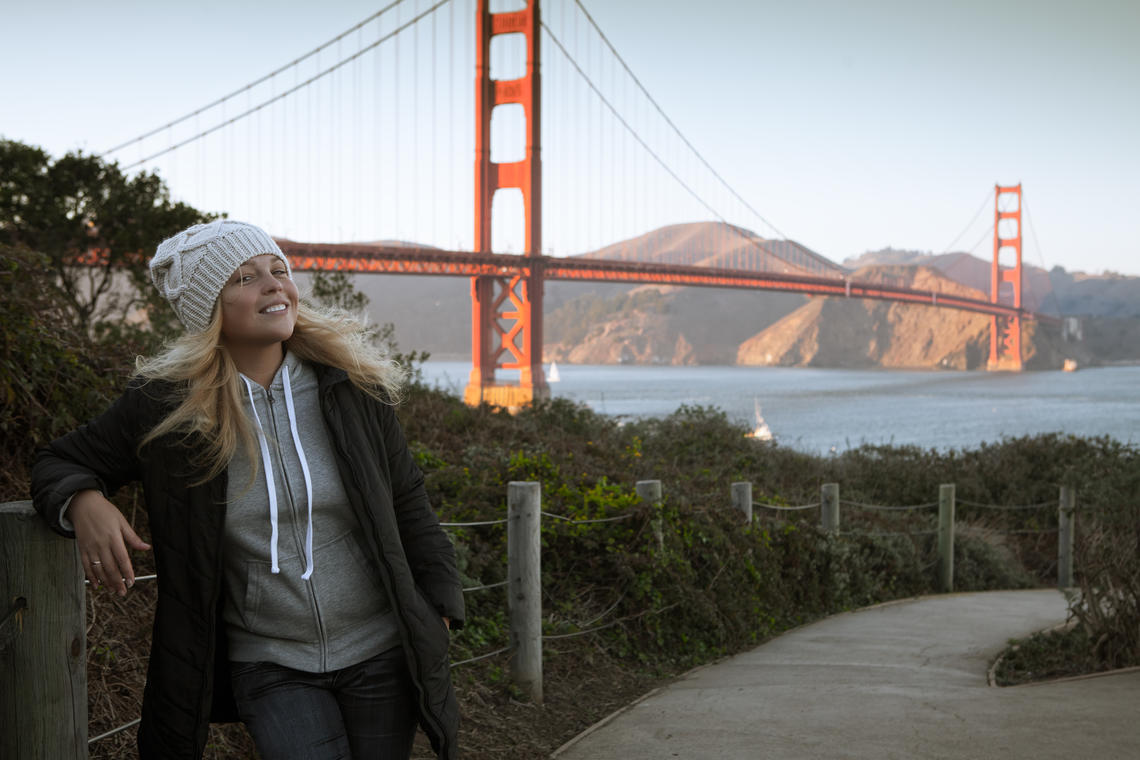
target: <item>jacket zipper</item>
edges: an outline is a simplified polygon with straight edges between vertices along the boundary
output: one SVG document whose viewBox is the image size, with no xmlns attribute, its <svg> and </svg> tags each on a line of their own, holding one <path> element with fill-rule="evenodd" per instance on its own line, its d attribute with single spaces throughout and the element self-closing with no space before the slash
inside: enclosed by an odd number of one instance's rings
<svg viewBox="0 0 1140 760">
<path fill-rule="evenodd" d="M 273 431 L 276 451 L 276 459 L 289 502 L 292 518 L 291 522 L 292 528 L 291 532 L 296 547 L 299 543 L 302 566 L 305 560 L 304 541 L 297 536 L 298 518 L 294 490 L 285 464 L 273 394 L 270 388 L 265 388 L 269 415 Z M 319 602 L 312 582 L 305 582 L 317 630 L 321 672 L 325 672 L 327 668 L 328 648 L 327 635 Z M 290 428 L 290 441 L 292 433 Z"/>
</svg>

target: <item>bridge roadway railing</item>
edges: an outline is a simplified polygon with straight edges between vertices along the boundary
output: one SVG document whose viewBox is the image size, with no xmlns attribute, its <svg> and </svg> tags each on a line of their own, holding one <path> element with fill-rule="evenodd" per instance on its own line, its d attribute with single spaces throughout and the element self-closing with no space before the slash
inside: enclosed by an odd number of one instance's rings
<svg viewBox="0 0 1140 760">
<path fill-rule="evenodd" d="M 825 277 L 792 272 L 770 272 L 602 259 L 585 256 L 563 257 L 458 251 L 412 246 L 300 243 L 279 238 L 278 242 L 296 270 L 313 270 L 464 277 L 483 276 L 509 277 L 518 274 L 552 280 L 612 282 L 765 290 L 817 295 L 894 301 L 954 309 L 1008 318 L 1018 316 L 1051 324 L 1061 324 L 1057 317 L 975 298 L 884 283 L 876 283 L 844 277 Z"/>
<path fill-rule="evenodd" d="M 87 642 L 87 585 L 75 542 L 53 533 L 35 512 L 29 501 L 0 504 L 0 614 L 0 662 L 0 693 L 5 696 L 0 712 L 0 757 L 15 760 L 26 758 L 86 758 L 89 745 L 136 726 L 138 718 L 88 738 L 87 646 L 102 647 L 101 642 Z M 593 519 L 574 519 L 541 509 L 541 485 L 536 482 L 509 482 L 506 518 L 440 524 L 447 530 L 507 527 L 507 580 L 465 587 L 464 594 L 506 588 L 510 639 L 504 646 L 452 663 L 452 668 L 508 654 L 511 680 L 535 702 L 542 703 L 542 642 L 588 635 L 643 616 L 663 613 L 669 609 L 649 609 L 602 623 L 614 612 L 624 595 L 593 619 L 569 626 L 578 630 L 543 635 L 541 572 L 542 520 L 571 525 L 628 520 L 646 514 L 659 551 L 664 551 L 661 481 L 638 481 L 637 495 L 651 510 Z M 940 590 L 953 591 L 953 550 L 956 505 L 1005 512 L 1057 508 L 1058 528 L 1004 531 L 1010 533 L 1058 533 L 1058 586 L 1072 586 L 1075 490 L 1062 486 L 1058 502 L 1018 505 L 993 505 L 956 499 L 954 484 L 941 485 L 938 500 L 915 505 L 880 505 L 840 500 L 838 483 L 823 484 L 819 501 L 795 506 L 753 501 L 751 482 L 731 483 L 727 505 L 741 516 L 744 527 L 753 524 L 755 509 L 784 517 L 818 509 L 821 531 L 832 536 L 903 536 L 936 535 Z M 841 531 L 840 509 L 883 513 L 920 512 L 937 508 L 937 528 L 890 531 Z M 155 575 L 136 577 L 137 582 L 154 581 Z"/>
</svg>

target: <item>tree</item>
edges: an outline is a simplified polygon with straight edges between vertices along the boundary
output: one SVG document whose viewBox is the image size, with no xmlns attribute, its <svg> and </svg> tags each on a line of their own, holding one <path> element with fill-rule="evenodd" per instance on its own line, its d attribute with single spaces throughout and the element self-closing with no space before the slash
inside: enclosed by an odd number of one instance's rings
<svg viewBox="0 0 1140 760">
<path fill-rule="evenodd" d="M 213 218 L 183 203 L 172 201 L 167 187 L 157 174 L 144 172 L 127 177 L 115 163 L 76 151 L 54 161 L 42 149 L 12 140 L 0 140 L 0 244 L 41 253 L 58 291 L 64 319 L 75 330 L 91 334 L 106 330 L 121 331 L 126 315 L 139 308 L 146 310 L 157 335 L 165 335 L 173 325 L 173 315 L 150 284 L 147 262 L 160 241 L 187 227 Z"/>
<path fill-rule="evenodd" d="M 209 216 L 181 203 L 173 203 L 162 180 L 155 174 L 124 175 L 117 165 L 76 152 L 53 162 L 43 149 L 8 140 L 0 140 L 0 498 L 7 500 L 26 496 L 28 471 L 35 448 L 98 413 L 118 391 L 137 354 L 153 351 L 165 336 L 179 330 L 174 313 L 150 283 L 147 261 L 161 240 Z M 140 324 L 126 321 L 127 314 L 141 307 L 149 317 Z"/>
</svg>

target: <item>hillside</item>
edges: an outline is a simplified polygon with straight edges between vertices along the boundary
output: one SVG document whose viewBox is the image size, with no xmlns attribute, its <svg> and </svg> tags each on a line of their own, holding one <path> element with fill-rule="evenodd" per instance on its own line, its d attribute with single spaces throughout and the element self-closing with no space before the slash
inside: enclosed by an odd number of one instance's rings
<svg viewBox="0 0 1140 760">
<path fill-rule="evenodd" d="M 772 326 L 743 342 L 738 350 L 737 363 L 745 365 L 843 367 L 884 367 L 972 369 L 984 365 L 988 348 L 989 319 L 982 315 L 910 304 L 858 299 L 816 298 Z M 886 280 L 916 288 L 936 290 L 977 298 L 978 292 L 949 280 L 932 269 L 901 266 L 881 266 L 859 269 L 853 277 L 874 282 Z"/>
<path fill-rule="evenodd" d="M 1140 317 L 1140 278 L 1108 272 L 1099 275 L 1067 271 L 1058 265 L 1047 271 L 1023 261 L 1023 304 L 1029 309 L 1046 313 L 1091 317 Z M 989 296 L 991 276 L 991 261 L 965 253 L 950 253 L 939 255 L 888 248 L 845 260 L 843 265 L 854 268 L 882 265 L 926 266 L 937 270 L 949 278 Z"/>
<path fill-rule="evenodd" d="M 806 297 L 793 294 L 695 288 L 644 286 L 607 298 L 593 293 L 583 294 L 547 315 L 545 360 L 589 364 L 627 363 L 650 364 L 734 364 L 738 345 L 758 331 L 774 323 L 806 302 Z"/>
<path fill-rule="evenodd" d="M 741 344 L 737 356 L 738 365 L 781 366 L 981 369 L 987 364 L 991 322 L 985 315 L 921 305 L 859 299 L 817 298 Z M 873 282 L 888 281 L 910 287 L 978 298 L 983 294 L 951 280 L 932 268 L 899 265 L 866 267 L 856 271 L 853 278 Z M 1023 348 L 1028 369 L 1058 368 L 1066 357 L 1087 363 L 1089 357 L 1080 347 L 1062 343 L 1056 331 L 1043 331 L 1028 323 L 1023 331 Z"/>
</svg>

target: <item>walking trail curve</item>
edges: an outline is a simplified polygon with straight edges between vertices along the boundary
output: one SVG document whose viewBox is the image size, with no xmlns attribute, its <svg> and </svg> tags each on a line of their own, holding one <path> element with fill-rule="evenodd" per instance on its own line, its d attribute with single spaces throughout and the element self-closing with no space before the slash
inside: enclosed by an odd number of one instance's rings
<svg viewBox="0 0 1140 760">
<path fill-rule="evenodd" d="M 986 672 L 1010 640 L 1065 622 L 1067 605 L 1059 591 L 1036 590 L 958 594 L 919 598 L 837 615 L 792 631 L 743 654 L 695 670 L 599 723 L 555 752 L 556 760 L 781 760 L 827 758 L 862 760 L 1004 759 L 1129 760 L 1140 758 L 1140 670 L 1009 688 L 989 687 Z"/>
</svg>

